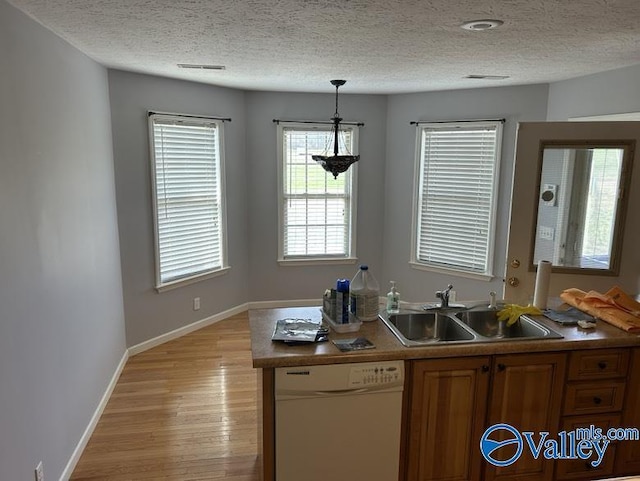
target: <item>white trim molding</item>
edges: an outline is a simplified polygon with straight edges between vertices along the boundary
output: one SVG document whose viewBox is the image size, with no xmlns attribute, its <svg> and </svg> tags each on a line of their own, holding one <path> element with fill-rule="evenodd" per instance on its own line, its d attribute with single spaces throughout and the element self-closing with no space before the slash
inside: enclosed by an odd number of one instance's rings
<svg viewBox="0 0 640 481">
<path fill-rule="evenodd" d="M 249 303 L 249 309 L 261 309 L 276 308 L 299 307 L 303 307 L 322 306 L 322 299 L 310 299 L 292 300 L 284 301 L 286 300 L 268 301 L 254 301 Z"/>
<path fill-rule="evenodd" d="M 125 351 L 97 407 L 70 458 L 61 476 L 59 481 L 68 481 L 72 474 L 97 425 L 121 374 L 127 362 L 130 357 L 200 329 L 251 309 L 320 306 L 322 303 L 321 299 L 303 299 L 299 300 L 260 301 L 245 303 L 166 333 L 130 347 Z"/>
<path fill-rule="evenodd" d="M 232 316 L 248 310 L 248 302 L 222 312 L 194 322 L 138 344 L 129 347 L 128 352 L 130 356 L 135 355 L 167 342 L 178 338 L 207 326 L 215 323 Z"/>
<path fill-rule="evenodd" d="M 65 481 L 69 480 L 74 470 L 96 427 L 123 370 L 129 357 L 129 350 L 126 349 L 97 407 L 70 458 L 60 477 L 60 481 Z"/>
</svg>

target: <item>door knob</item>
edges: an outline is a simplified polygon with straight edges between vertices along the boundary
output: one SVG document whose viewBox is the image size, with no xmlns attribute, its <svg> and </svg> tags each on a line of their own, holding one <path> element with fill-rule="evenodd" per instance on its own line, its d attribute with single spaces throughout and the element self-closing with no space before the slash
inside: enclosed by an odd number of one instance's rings
<svg viewBox="0 0 640 481">
<path fill-rule="evenodd" d="M 520 261 L 517 259 L 512 259 L 511 263 L 510 263 L 513 268 L 518 268 L 520 265 Z"/>
<path fill-rule="evenodd" d="M 508 284 L 512 287 L 516 287 L 518 286 L 520 282 L 518 278 L 514 277 L 510 277 L 508 280 Z"/>
</svg>

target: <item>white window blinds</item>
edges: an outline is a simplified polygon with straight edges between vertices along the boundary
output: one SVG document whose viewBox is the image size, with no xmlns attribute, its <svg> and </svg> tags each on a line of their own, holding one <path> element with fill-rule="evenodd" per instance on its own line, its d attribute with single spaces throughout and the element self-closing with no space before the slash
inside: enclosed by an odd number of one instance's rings
<svg viewBox="0 0 640 481">
<path fill-rule="evenodd" d="M 498 122 L 468 122 L 419 125 L 418 130 L 420 137 L 416 242 L 414 262 L 428 266 L 490 276 L 492 272 L 495 212 L 502 123 Z"/>
<path fill-rule="evenodd" d="M 150 118 L 155 216 L 157 279 L 157 287 L 222 269 L 225 263 L 224 242 L 224 216 L 221 175 L 222 164 L 221 137 L 222 121 L 156 114 L 151 114 Z"/>
<path fill-rule="evenodd" d="M 312 159 L 312 155 L 323 154 L 333 149 L 333 136 L 329 125 L 310 126 L 305 124 L 297 127 L 293 126 L 279 127 L 279 139 L 281 154 L 281 166 L 280 259 L 346 258 L 352 256 L 353 226 L 355 215 L 353 204 L 353 189 L 355 169 L 352 165 L 346 172 L 339 175 L 336 179 Z M 354 130 L 349 128 L 340 133 L 340 154 L 348 152 L 354 153 L 356 136 Z"/>
</svg>

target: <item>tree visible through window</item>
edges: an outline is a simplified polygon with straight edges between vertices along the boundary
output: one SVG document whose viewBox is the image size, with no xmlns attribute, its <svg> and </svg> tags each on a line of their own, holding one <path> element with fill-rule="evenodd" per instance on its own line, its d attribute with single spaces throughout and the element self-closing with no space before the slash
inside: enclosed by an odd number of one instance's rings
<svg viewBox="0 0 640 481">
<path fill-rule="evenodd" d="M 278 126 L 279 140 L 280 176 L 280 260 L 329 259 L 349 258 L 353 256 L 353 228 L 355 220 L 354 198 L 355 166 L 335 178 L 312 159 L 312 155 L 323 154 L 333 148 L 333 138 L 330 125 L 298 124 L 292 125 Z M 340 133 L 340 153 L 357 151 L 357 131 L 350 127 Z"/>
</svg>

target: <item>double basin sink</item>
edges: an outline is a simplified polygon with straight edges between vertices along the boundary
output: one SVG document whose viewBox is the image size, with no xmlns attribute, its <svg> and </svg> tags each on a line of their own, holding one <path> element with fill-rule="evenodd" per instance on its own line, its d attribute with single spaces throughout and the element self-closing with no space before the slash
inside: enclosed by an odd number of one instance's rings
<svg viewBox="0 0 640 481">
<path fill-rule="evenodd" d="M 513 325 L 507 326 L 506 321 L 499 321 L 497 317 L 498 309 L 492 309 L 484 307 L 460 310 L 434 310 L 423 312 L 402 312 L 398 314 L 390 314 L 385 311 L 379 315 L 382 320 L 403 345 L 407 347 L 457 343 L 470 343 L 524 340 L 558 339 L 564 337 L 524 314 Z"/>
</svg>

